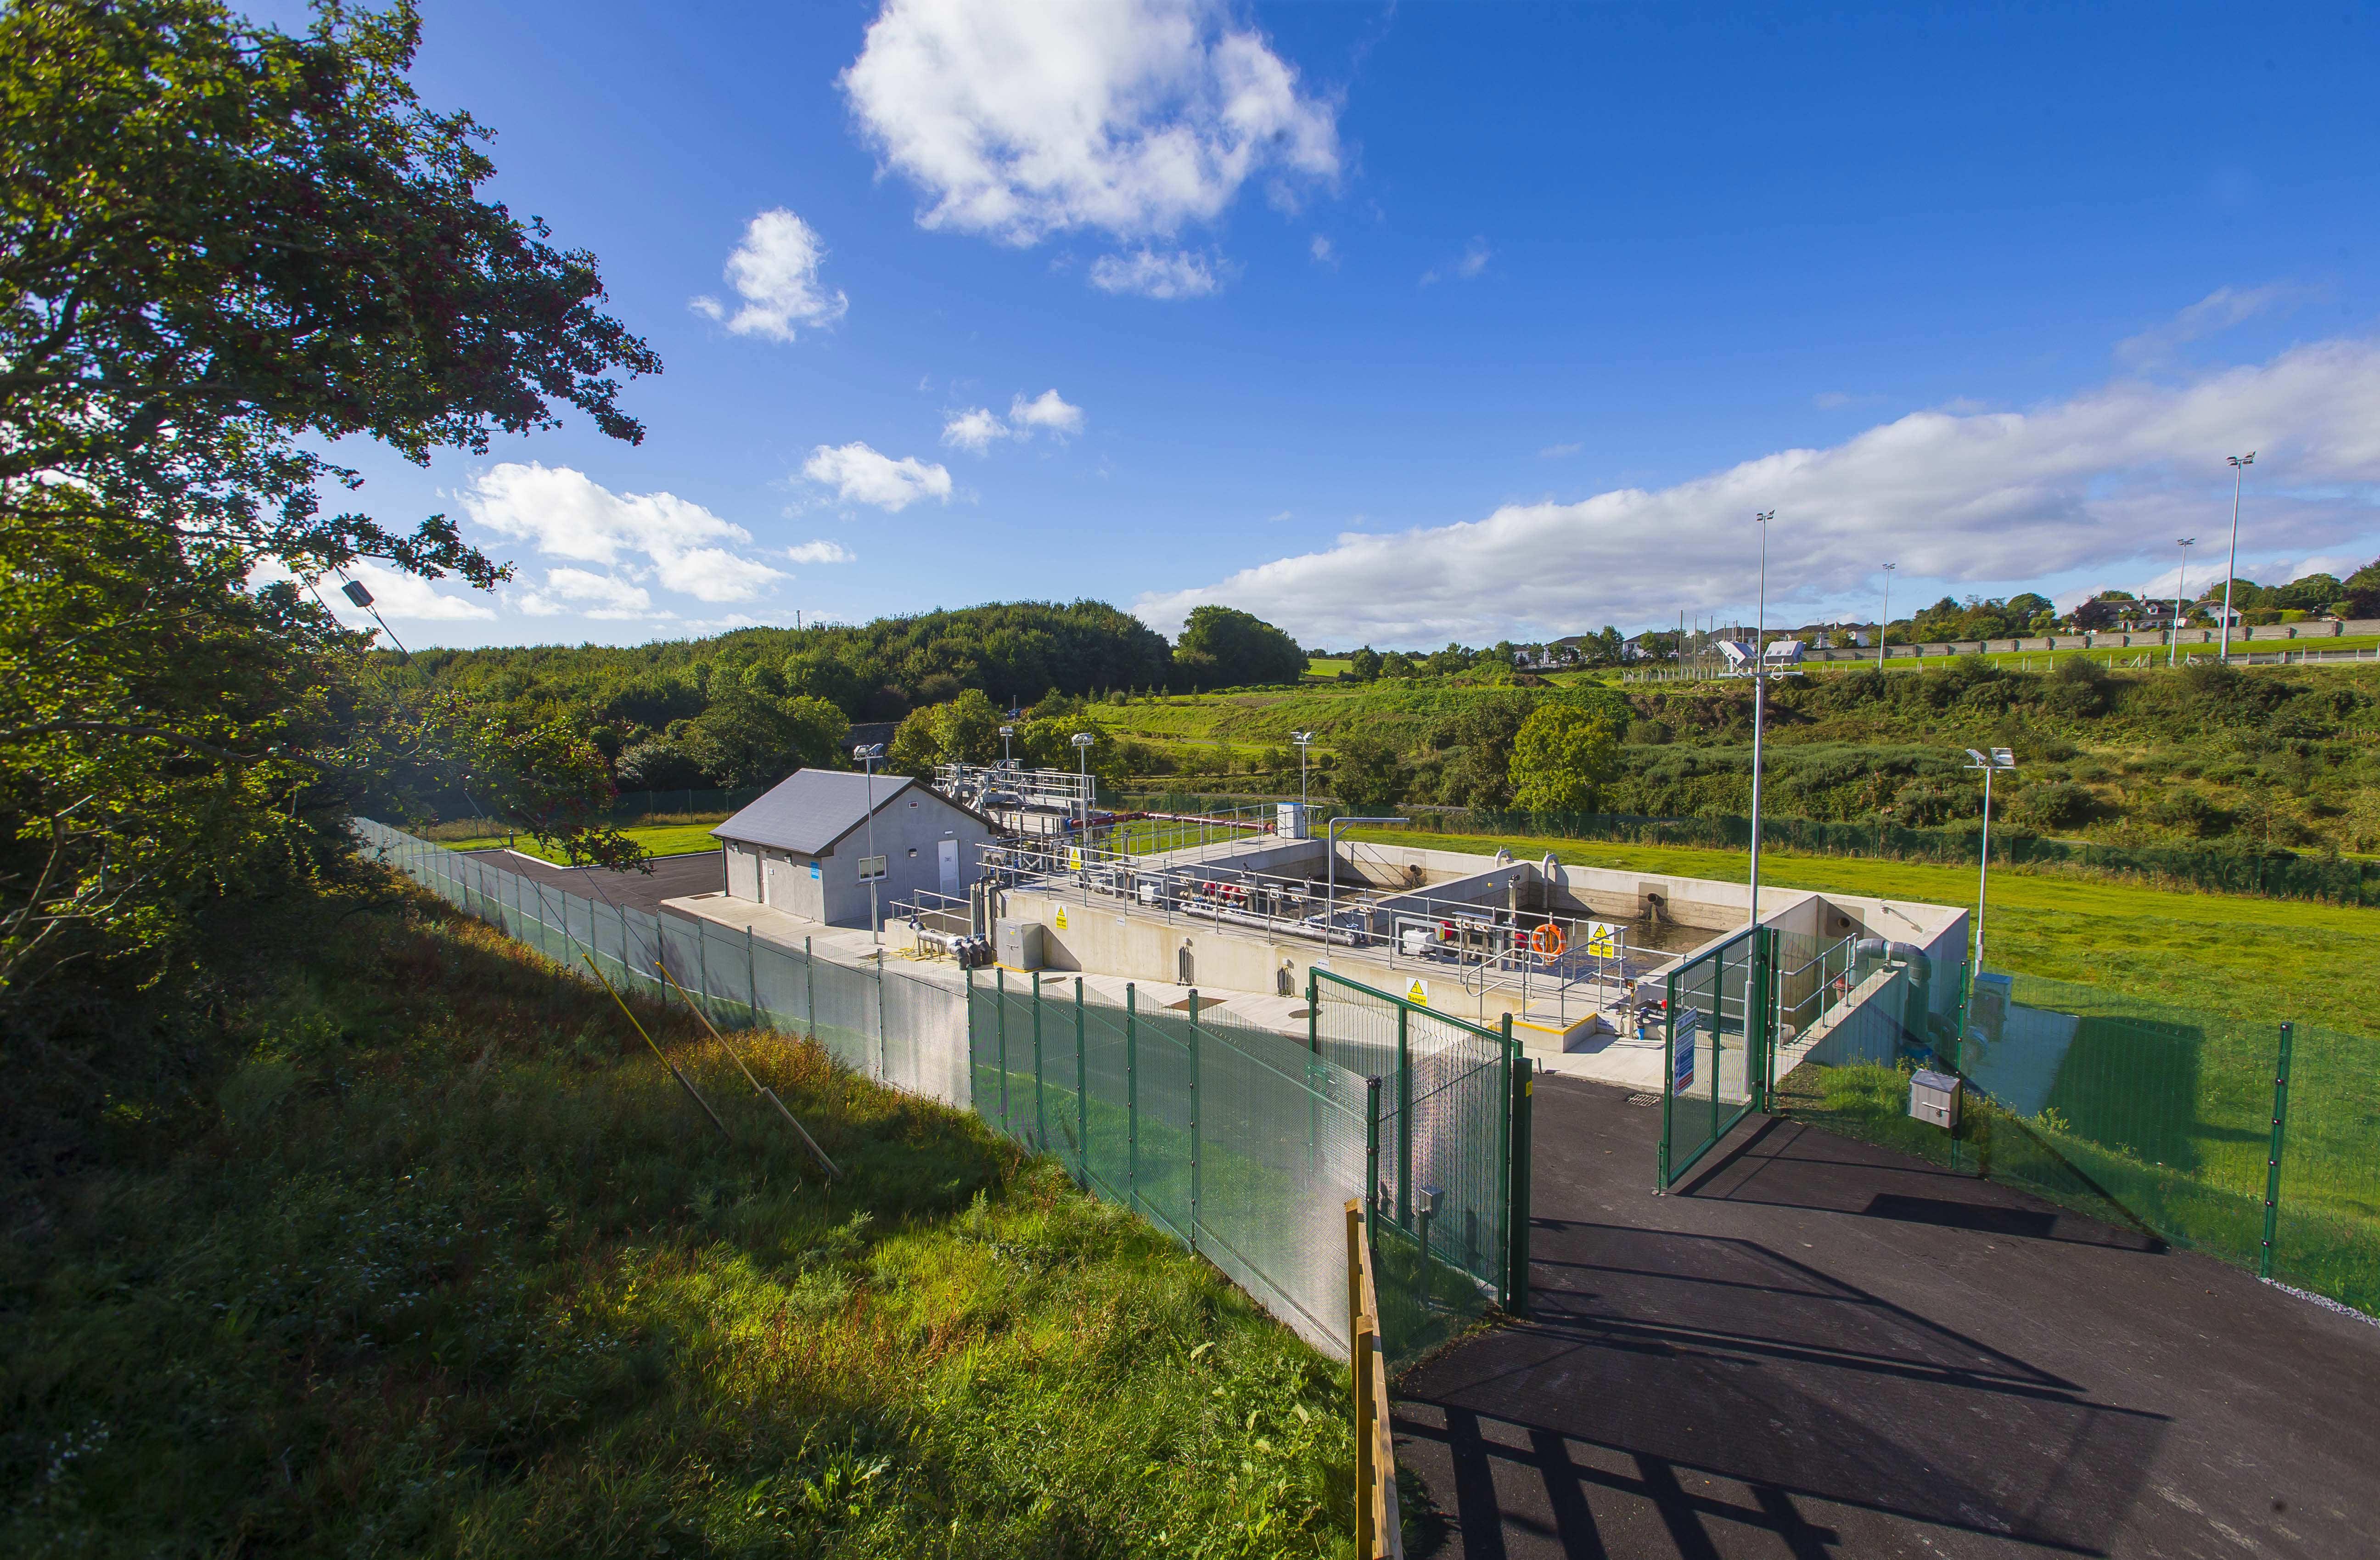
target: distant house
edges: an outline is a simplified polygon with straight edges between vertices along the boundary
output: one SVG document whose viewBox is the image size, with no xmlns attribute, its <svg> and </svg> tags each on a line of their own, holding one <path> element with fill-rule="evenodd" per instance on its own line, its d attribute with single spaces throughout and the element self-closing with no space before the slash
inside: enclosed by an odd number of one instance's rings
<svg viewBox="0 0 2380 1560">
<path fill-rule="evenodd" d="M 862 870 L 870 852 L 884 859 L 884 871 L 877 888 L 880 909 L 889 917 L 891 903 L 924 890 L 961 897 L 978 874 L 981 847 L 996 836 L 990 821 L 905 776 L 801 769 L 710 832 L 723 843 L 728 896 L 768 905 L 803 918 L 833 925 L 867 925 L 870 890 Z"/>
<path fill-rule="evenodd" d="M 1620 657 L 1623 663 L 1643 661 L 1653 653 L 1645 644 L 1645 635 L 1640 634 L 1622 640 L 1620 649 Z"/>
</svg>

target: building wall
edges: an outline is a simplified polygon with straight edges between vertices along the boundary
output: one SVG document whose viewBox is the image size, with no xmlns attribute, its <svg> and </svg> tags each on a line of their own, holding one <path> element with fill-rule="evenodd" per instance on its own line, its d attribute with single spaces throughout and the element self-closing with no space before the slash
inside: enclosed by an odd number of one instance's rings
<svg viewBox="0 0 2380 1560">
<path fill-rule="evenodd" d="M 809 920 L 835 925 L 866 926 L 870 915 L 869 886 L 858 877 L 862 859 L 869 853 L 869 828 L 864 823 L 817 857 L 732 841 L 728 846 L 728 893 Z M 875 853 L 886 856 L 887 877 L 877 886 L 880 913 L 889 920 L 892 904 L 920 891 L 940 892 L 939 842 L 948 837 L 958 845 L 958 875 L 953 892 L 963 897 L 979 873 L 980 847 L 994 837 L 988 825 L 922 787 L 913 786 L 880 808 L 874 821 Z"/>
</svg>

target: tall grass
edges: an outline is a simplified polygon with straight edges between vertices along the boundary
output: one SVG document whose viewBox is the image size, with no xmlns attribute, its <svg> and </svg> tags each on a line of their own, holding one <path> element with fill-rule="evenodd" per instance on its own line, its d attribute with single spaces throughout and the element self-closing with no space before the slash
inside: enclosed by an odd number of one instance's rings
<svg viewBox="0 0 2380 1560">
<path fill-rule="evenodd" d="M 693 1107 L 602 993 L 419 896 L 400 911 L 355 910 L 319 948 L 296 952 L 279 996 L 239 1018 L 248 1059 L 222 1091 L 222 1122 L 195 1141 L 151 1145 L 128 1122 L 108 1167 L 52 1184 L 34 1238 L 0 1247 L 0 1553 L 14 1554 L 888 1555 L 1323 1554 L 1344 1550 L 1352 1462 L 1342 1371 L 1264 1316 L 1210 1269 L 961 1115 L 856 1080 L 816 1048 L 758 1033 L 729 1037 L 847 1174 L 830 1186 L 723 1054 L 680 1015 L 640 1006 L 640 1017 L 727 1122 L 726 1140 Z"/>
</svg>

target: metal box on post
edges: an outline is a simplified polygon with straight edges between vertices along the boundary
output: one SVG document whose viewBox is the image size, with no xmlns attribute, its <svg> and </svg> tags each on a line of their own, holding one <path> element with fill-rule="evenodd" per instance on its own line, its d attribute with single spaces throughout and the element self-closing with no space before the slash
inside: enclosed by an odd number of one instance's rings
<svg viewBox="0 0 2380 1560">
<path fill-rule="evenodd" d="M 1013 969 L 1034 970 L 1043 968 L 1043 924 L 1038 922 L 1002 919 L 996 922 L 995 944 L 997 962 Z"/>
<path fill-rule="evenodd" d="M 1277 805 L 1275 833 L 1277 837 L 1285 840 L 1304 840 L 1308 838 L 1306 808 L 1304 803 L 1281 802 Z"/>
<path fill-rule="evenodd" d="M 1909 1115 L 1948 1130 L 1956 1130 L 1960 1115 L 1962 1080 L 1954 1075 L 1928 1070 L 1919 1070 L 1912 1075 L 1911 1082 Z"/>
</svg>

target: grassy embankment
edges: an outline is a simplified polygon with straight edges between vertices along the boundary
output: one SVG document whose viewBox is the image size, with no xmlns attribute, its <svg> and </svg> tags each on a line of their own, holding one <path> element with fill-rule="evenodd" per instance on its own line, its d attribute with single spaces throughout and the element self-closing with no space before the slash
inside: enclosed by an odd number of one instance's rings
<svg viewBox="0 0 2380 1560">
<path fill-rule="evenodd" d="M 197 1141 L 159 1145 L 124 1121 L 115 1166 L 80 1174 L 42 1236 L 1 1248 L 0 1552 L 20 1554 L 422 1553 L 519 1555 L 1321 1554 L 1342 1549 L 1351 1454 L 1339 1372 L 1172 1243 L 993 1138 L 974 1118 L 856 1081 L 814 1048 L 752 1034 L 735 1043 L 847 1171 L 832 1187 L 683 1013 L 641 1015 L 727 1122 L 726 1141 L 699 1115 L 601 993 L 417 896 L 400 911 L 326 906 L 341 934 L 293 957 L 283 999 L 238 1019 L 253 1052 L 223 1089 L 223 1122 Z"/>
<path fill-rule="evenodd" d="M 623 827 L 619 833 L 643 847 L 650 855 L 661 856 L 715 850 L 720 843 L 709 831 L 728 815 L 721 814 L 692 817 L 673 817 Z M 471 835 L 439 841 L 452 850 L 466 851 L 505 847 L 558 865 L 569 864 L 557 854 L 527 835 Z"/>
</svg>

